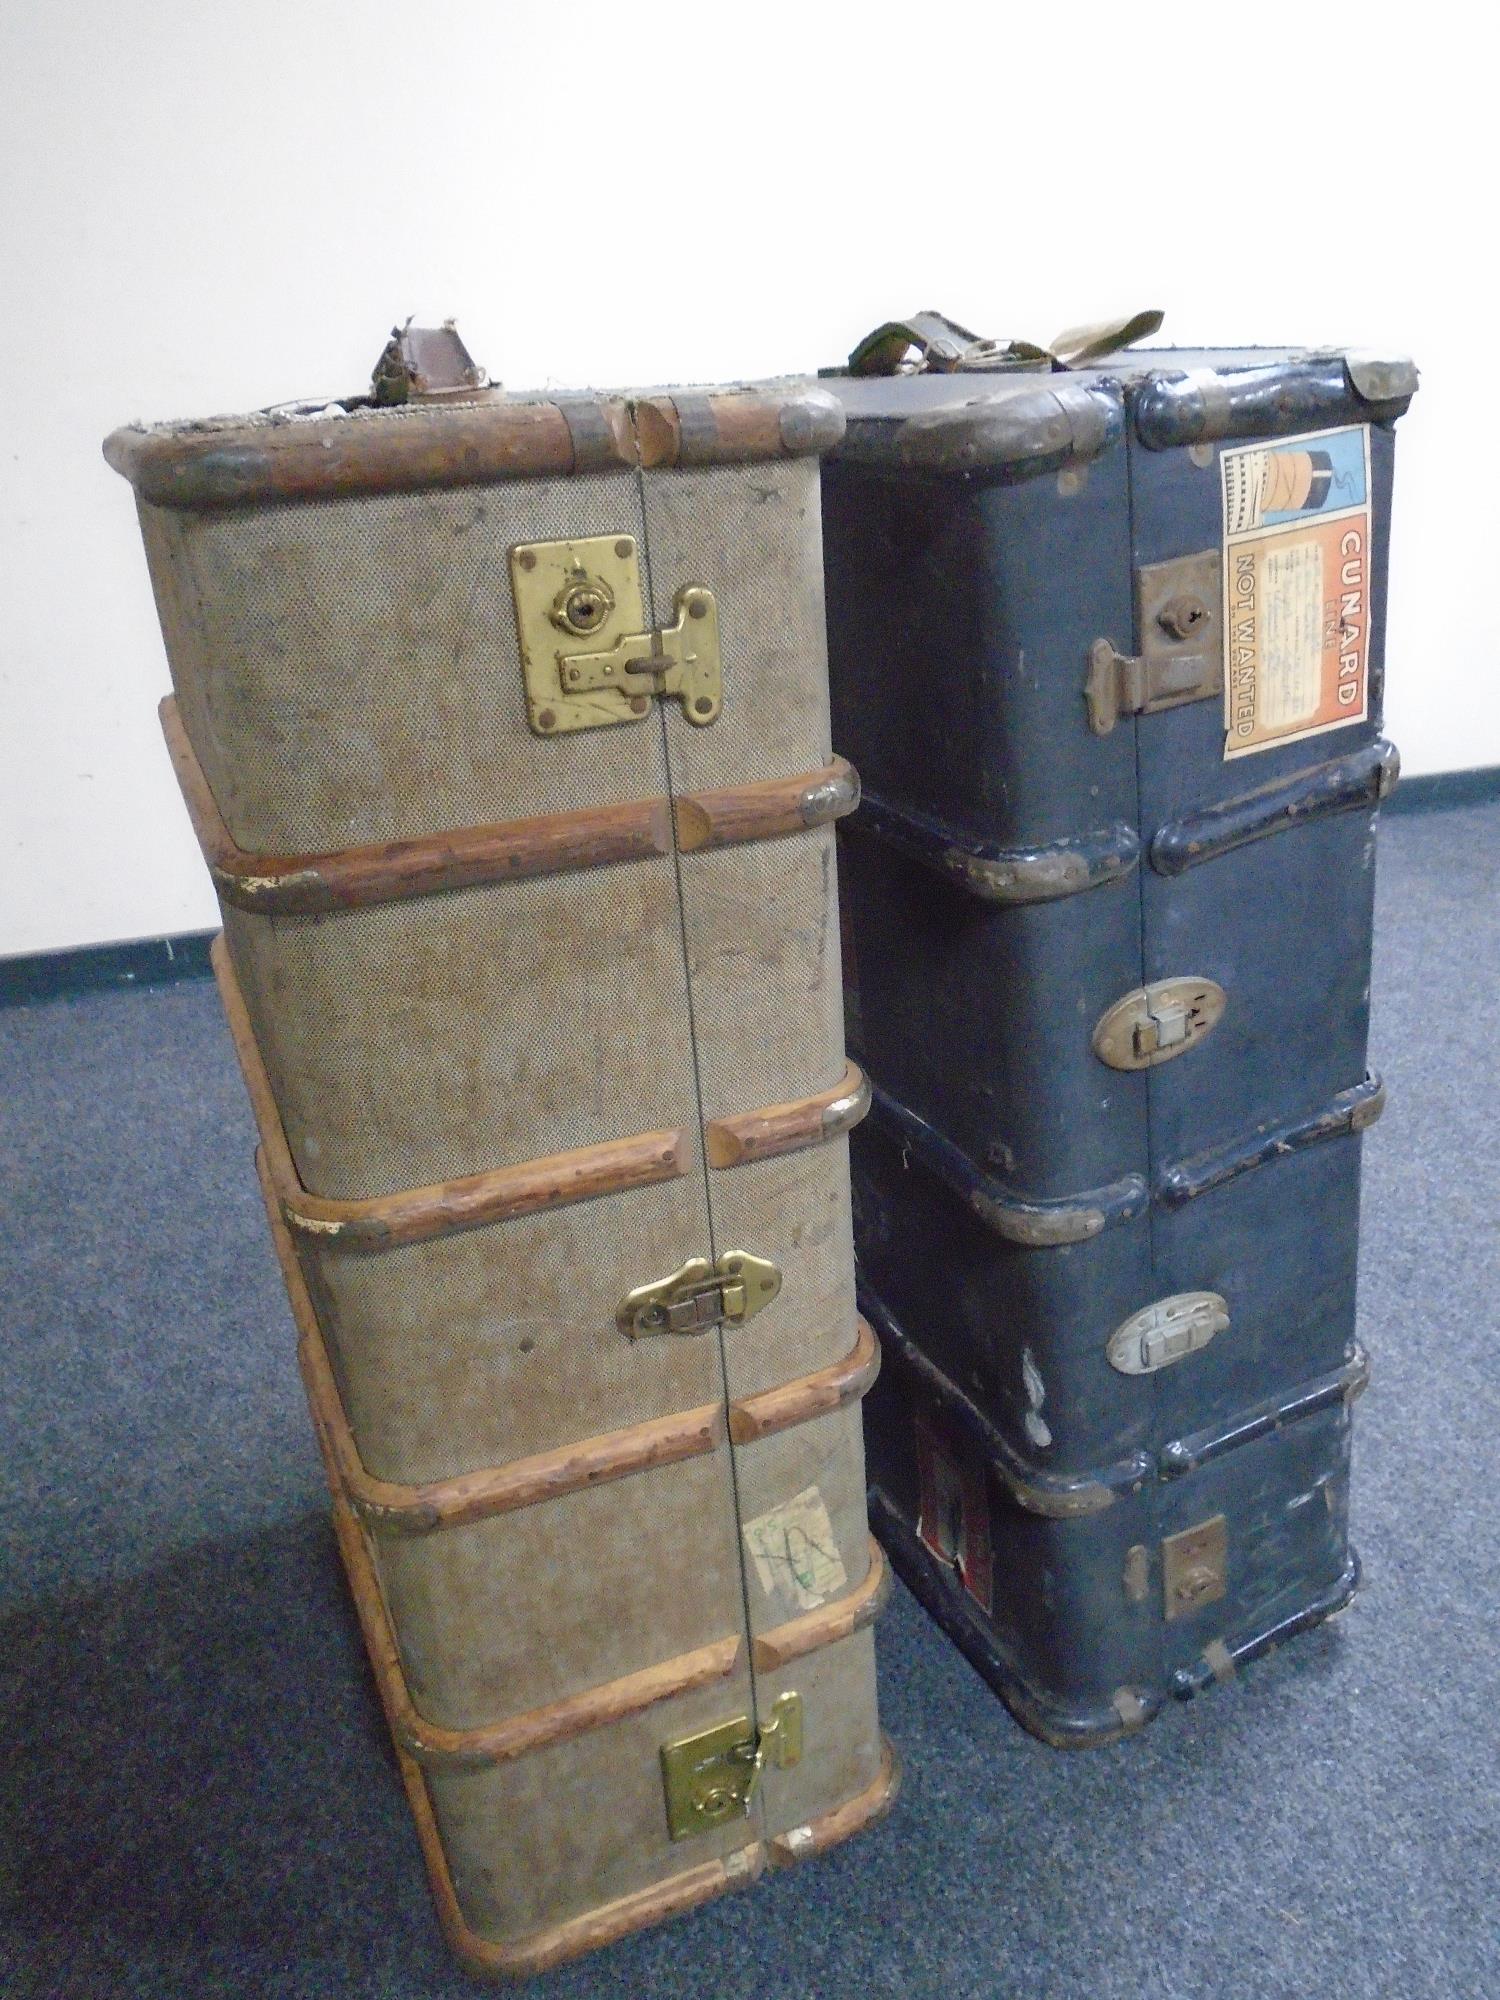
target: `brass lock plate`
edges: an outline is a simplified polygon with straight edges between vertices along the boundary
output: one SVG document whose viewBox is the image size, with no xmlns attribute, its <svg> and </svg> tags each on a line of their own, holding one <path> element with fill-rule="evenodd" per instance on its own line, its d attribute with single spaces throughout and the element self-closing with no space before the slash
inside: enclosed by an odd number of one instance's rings
<svg viewBox="0 0 1500 2000">
<path fill-rule="evenodd" d="M 1162 1546 L 1165 1621 L 1172 1622 L 1224 1598 L 1227 1592 L 1227 1519 L 1222 1513 L 1163 1540 Z"/>
<path fill-rule="evenodd" d="M 782 1273 L 774 1263 L 744 1251 L 727 1251 L 711 1265 L 706 1258 L 692 1258 L 668 1277 L 639 1286 L 626 1295 L 616 1312 L 619 1329 L 632 1339 L 661 1335 L 687 1336 L 702 1333 L 724 1322 L 738 1324 L 755 1316 L 775 1299 L 781 1287 Z"/>
<path fill-rule="evenodd" d="M 1098 735 L 1110 734 L 1121 715 L 1146 714 L 1222 694 L 1224 676 L 1220 553 L 1216 548 L 1161 563 L 1142 566 L 1136 573 L 1136 609 L 1140 654 L 1122 656 L 1106 637 L 1093 644 L 1085 690 L 1091 730 Z"/>
<path fill-rule="evenodd" d="M 1205 1290 L 1174 1295 L 1159 1300 L 1131 1315 L 1113 1332 L 1106 1347 L 1109 1364 L 1124 1375 L 1151 1374 L 1202 1349 L 1231 1323 L 1226 1301 L 1222 1296 Z"/>
<path fill-rule="evenodd" d="M 803 1723 L 801 1695 L 787 1690 L 774 1703 L 769 1721 L 757 1734 L 747 1714 L 664 1745 L 660 1752 L 669 1834 L 674 1843 L 748 1816 L 764 1767 L 791 1768 L 803 1755 Z"/>
<path fill-rule="evenodd" d="M 651 711 L 653 697 L 676 697 L 689 721 L 703 727 L 715 720 L 723 704 L 717 604 L 711 591 L 693 584 L 677 590 L 672 625 L 654 630 L 647 626 L 638 547 L 633 535 L 621 534 L 518 545 L 510 551 L 510 564 L 529 725 L 537 735 L 550 736 L 581 729 L 642 721 Z"/>
<path fill-rule="evenodd" d="M 1154 982 L 1122 996 L 1103 1013 L 1092 1035 L 1092 1047 L 1099 1060 L 1118 1070 L 1136 1070 L 1155 1066 L 1186 1052 L 1210 1032 L 1222 1016 L 1228 1000 L 1223 988 L 1212 980 L 1200 977 L 1185 977 Z"/>
</svg>

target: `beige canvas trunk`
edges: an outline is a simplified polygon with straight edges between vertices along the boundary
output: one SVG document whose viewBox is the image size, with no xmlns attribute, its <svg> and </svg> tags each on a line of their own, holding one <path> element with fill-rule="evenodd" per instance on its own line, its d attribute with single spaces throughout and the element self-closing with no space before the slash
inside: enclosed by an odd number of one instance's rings
<svg viewBox="0 0 1500 2000">
<path fill-rule="evenodd" d="M 884 1571 L 866 1530 L 859 1404 L 877 1353 L 855 1310 L 845 1135 L 867 1098 L 843 1051 L 831 823 L 856 802 L 857 779 L 829 748 L 817 467 L 842 418 L 821 391 L 777 387 L 546 401 L 486 392 L 117 432 L 105 452 L 134 485 L 176 694 L 163 705 L 167 739 L 224 908 L 218 979 L 261 1131 L 260 1170 L 352 1587 L 448 1936 L 475 1967 L 524 1975 L 828 1846 L 880 1813 L 896 1781 L 876 1720 L 871 1626 Z"/>
</svg>

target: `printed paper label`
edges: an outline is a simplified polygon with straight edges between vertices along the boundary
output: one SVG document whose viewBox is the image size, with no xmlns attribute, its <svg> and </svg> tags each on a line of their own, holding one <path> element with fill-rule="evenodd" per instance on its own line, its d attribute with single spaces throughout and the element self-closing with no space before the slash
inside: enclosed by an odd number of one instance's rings
<svg viewBox="0 0 1500 2000">
<path fill-rule="evenodd" d="M 817 1485 L 810 1486 L 782 1505 L 745 1524 L 743 1534 L 761 1588 L 792 1615 L 814 1609 L 844 1589 L 848 1580 L 826 1506 Z"/>
<path fill-rule="evenodd" d="M 993 1610 L 992 1559 L 986 1485 L 983 1471 L 969 1460 L 955 1440 L 940 1438 L 934 1427 L 922 1418 L 914 1420 L 920 1492 L 919 1537 L 932 1554 L 955 1571 L 966 1592 L 989 1614 Z"/>
<path fill-rule="evenodd" d="M 1226 760 L 1365 720 L 1368 713 L 1371 523 L 1368 427 L 1351 426 L 1222 453 Z"/>
</svg>

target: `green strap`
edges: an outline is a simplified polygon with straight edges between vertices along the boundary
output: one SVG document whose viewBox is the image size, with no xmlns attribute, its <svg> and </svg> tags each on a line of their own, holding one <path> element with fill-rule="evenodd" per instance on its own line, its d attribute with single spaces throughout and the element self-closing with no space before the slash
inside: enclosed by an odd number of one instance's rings
<svg viewBox="0 0 1500 2000">
<path fill-rule="evenodd" d="M 1047 348 L 1019 340 L 1005 342 L 982 338 L 936 311 L 925 311 L 883 324 L 858 343 L 848 358 L 847 373 L 857 376 L 888 376 L 903 372 L 1001 371 L 1046 368 L 1070 369 L 1086 365 L 1158 331 L 1165 316 L 1159 311 L 1145 310 L 1123 318 L 1065 330 Z M 909 358 L 914 348 L 919 356 L 914 364 Z"/>
</svg>

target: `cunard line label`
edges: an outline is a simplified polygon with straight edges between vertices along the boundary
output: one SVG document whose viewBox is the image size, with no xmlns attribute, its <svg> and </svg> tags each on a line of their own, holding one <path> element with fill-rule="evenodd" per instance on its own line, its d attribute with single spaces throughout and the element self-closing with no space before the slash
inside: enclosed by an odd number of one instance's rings
<svg viewBox="0 0 1500 2000">
<path fill-rule="evenodd" d="M 1352 426 L 1224 452 L 1221 458 L 1224 533 L 1225 757 L 1230 760 L 1367 719 L 1371 548 L 1371 517 L 1368 427 Z"/>
</svg>

